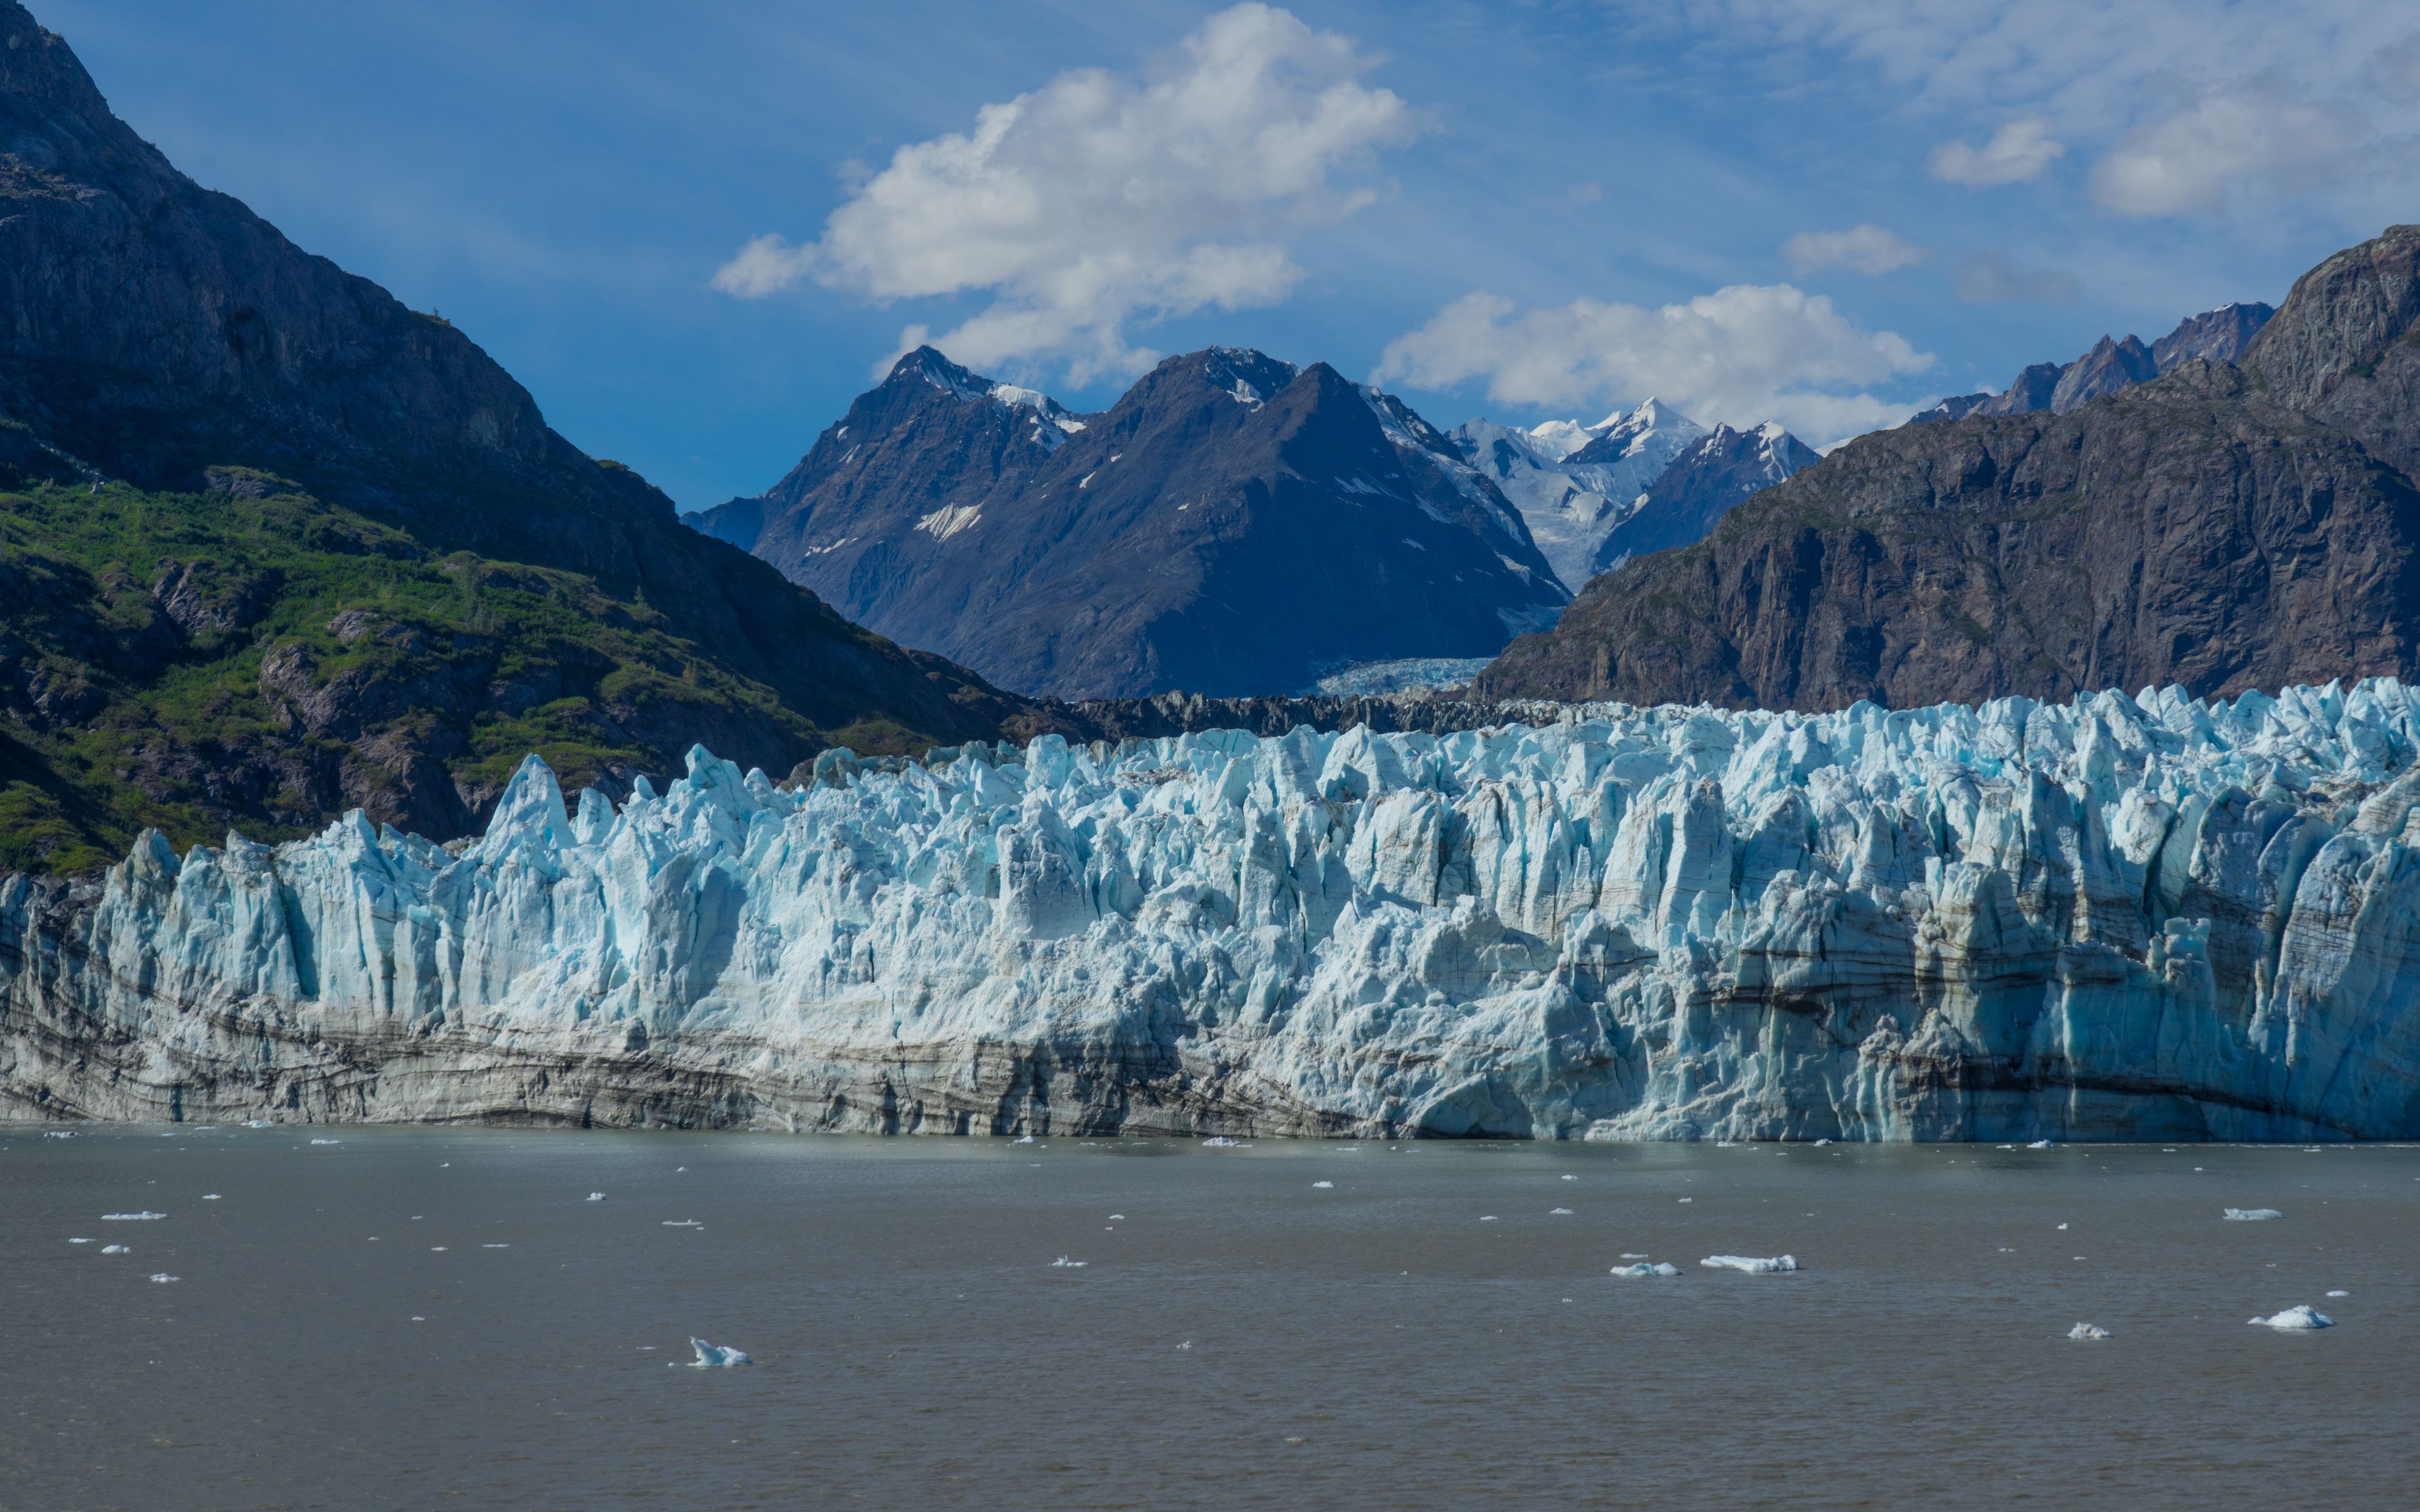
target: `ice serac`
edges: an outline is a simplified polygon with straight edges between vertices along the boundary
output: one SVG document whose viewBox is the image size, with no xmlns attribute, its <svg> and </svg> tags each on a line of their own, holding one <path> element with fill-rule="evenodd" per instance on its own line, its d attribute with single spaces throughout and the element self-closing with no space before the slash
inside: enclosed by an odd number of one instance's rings
<svg viewBox="0 0 2420 1512">
<path fill-rule="evenodd" d="M 2200 703 L 2175 692 L 1817 714 L 1537 705 L 1528 724 L 1447 734 L 1205 733 L 1089 746 L 968 747 L 918 765 L 828 756 L 797 790 L 693 750 L 685 778 L 616 807 L 591 790 L 567 808 L 543 763 L 525 763 L 483 839 L 455 853 L 349 816 L 308 841 L 174 851 L 151 834 L 102 879 L 0 881 L 0 1112 L 54 1119 L 483 1119 L 884 1131 L 1907 1139 L 2413 1137 L 2420 1122 L 2420 690 L 2379 680 Z"/>
</svg>

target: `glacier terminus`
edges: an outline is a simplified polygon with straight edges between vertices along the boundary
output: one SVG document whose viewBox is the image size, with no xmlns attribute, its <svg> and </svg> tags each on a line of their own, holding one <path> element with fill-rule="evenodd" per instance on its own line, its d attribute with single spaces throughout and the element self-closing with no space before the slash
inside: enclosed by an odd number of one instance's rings
<svg viewBox="0 0 2420 1512">
<path fill-rule="evenodd" d="M 536 757 L 521 765 L 482 839 L 447 848 L 349 815 L 308 841 L 175 851 L 154 831 L 101 878 L 0 881 L 0 1116 L 126 1119 L 453 1120 L 882 1132 L 1892 1140 L 2409 1138 L 2420 1134 L 2420 690 L 2384 679 L 2199 702 L 2175 690 L 1819 715 L 1610 704 L 1507 706 L 1505 725 L 1452 734 L 1214 732 L 1128 742 L 954 748 L 912 764 L 828 751 L 795 789 L 697 750 L 667 790 L 565 797 Z"/>
</svg>

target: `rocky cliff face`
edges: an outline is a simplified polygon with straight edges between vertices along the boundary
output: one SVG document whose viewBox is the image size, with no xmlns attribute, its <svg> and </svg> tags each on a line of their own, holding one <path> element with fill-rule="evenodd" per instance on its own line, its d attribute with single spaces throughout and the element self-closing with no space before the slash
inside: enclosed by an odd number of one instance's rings
<svg viewBox="0 0 2420 1512">
<path fill-rule="evenodd" d="M 589 460 L 548 427 L 530 395 L 460 332 L 297 247 L 231 197 L 200 189 L 114 116 L 64 40 L 0 0 L 0 504 L 13 528 L 0 548 L 0 577 L 23 589 L 0 603 L 0 719 L 10 758 L 0 784 L 0 832 L 43 825 L 118 848 L 140 822 L 212 834 L 236 821 L 272 831 L 318 823 L 349 802 L 442 835 L 472 826 L 510 771 L 483 742 L 502 728 L 592 774 L 668 768 L 701 727 L 752 760 L 783 769 L 844 731 L 863 745 L 995 733 L 1028 709 L 939 658 L 906 653 L 850 625 L 744 554 L 679 528 L 668 501 L 627 469 Z"/>
<path fill-rule="evenodd" d="M 2200 696 L 2368 674 L 2412 675 L 2420 592 L 2412 559 L 2420 532 L 2420 493 L 2404 469 L 2420 462 L 2420 345 L 2413 345 L 2415 228 L 2397 228 L 2307 274 L 2236 369 L 2197 359 L 2072 409 L 1908 426 L 1862 438 L 1730 513 L 1699 546 L 1638 561 L 1589 585 L 1550 635 L 1523 638 L 1472 685 L 1475 698 L 1591 698 L 1837 709 L 1865 698 L 1904 708 L 1934 702 L 2177 684 Z"/>
<path fill-rule="evenodd" d="M 698 528 L 737 541 L 884 635 L 956 658 L 1007 687 L 1078 699 L 1134 696 L 1181 688 L 1219 696 L 1301 688 L 1327 665 L 1411 657 L 1492 656 L 1516 631 L 1548 619 L 1568 596 L 1504 496 L 1427 424 L 1392 397 L 1355 387 L 1323 363 L 1300 370 L 1255 352 L 1216 349 L 1167 360 L 1104 414 L 1074 417 L 1041 395 L 981 378 L 928 349 L 909 354 L 768 494 L 693 517 Z"/>
<path fill-rule="evenodd" d="M 565 804 L 543 765 L 526 764 L 479 842 L 458 856 L 349 816 L 309 842 L 175 852 L 149 834 L 105 878 L 0 880 L 0 1116 L 114 1119 L 464 1119 L 880 1131 L 1897 1139 L 2411 1138 L 2420 1134 L 2419 695 L 2384 681 L 2201 704 L 2178 694 L 1820 715 L 1575 708 L 1555 725 L 1426 735 L 1211 733 L 1073 749 L 1056 738 L 877 771 L 828 752 L 812 785 L 788 792 L 698 751 L 670 792 Z"/>
</svg>

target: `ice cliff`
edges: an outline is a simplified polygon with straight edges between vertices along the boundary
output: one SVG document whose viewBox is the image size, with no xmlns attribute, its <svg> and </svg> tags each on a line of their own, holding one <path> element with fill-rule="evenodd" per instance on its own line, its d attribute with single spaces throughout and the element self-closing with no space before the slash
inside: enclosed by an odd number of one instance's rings
<svg viewBox="0 0 2420 1512">
<path fill-rule="evenodd" d="M 567 809 L 544 764 L 524 764 L 483 839 L 455 853 L 349 815 L 311 841 L 175 853 L 154 833 L 101 879 L 0 881 L 0 1112 L 18 1117 L 519 1120 L 882 1130 L 1888 1139 L 2411 1137 L 2420 1133 L 2419 860 L 2420 691 L 2385 679 L 2204 704 L 2174 693 L 1824 715 L 1574 705 L 1556 723 L 1449 734 L 1212 733 L 1088 747 L 970 748 L 888 770 L 830 751 L 797 791 L 694 750 L 686 778 L 615 806 L 592 790 Z"/>
</svg>

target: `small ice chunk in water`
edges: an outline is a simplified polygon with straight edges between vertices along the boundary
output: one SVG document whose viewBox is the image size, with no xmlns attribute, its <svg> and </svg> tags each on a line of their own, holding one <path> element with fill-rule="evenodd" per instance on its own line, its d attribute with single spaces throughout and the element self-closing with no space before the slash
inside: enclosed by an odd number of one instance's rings
<svg viewBox="0 0 2420 1512">
<path fill-rule="evenodd" d="M 690 1341 L 696 1355 L 690 1366 L 699 1368 L 746 1365 L 753 1363 L 751 1356 L 737 1348 L 713 1345 L 692 1336 Z"/>
<path fill-rule="evenodd" d="M 154 1283 L 163 1284 L 176 1282 L 179 1280 L 178 1276 L 165 1273 L 155 1273 L 149 1276 L 149 1280 Z"/>
<path fill-rule="evenodd" d="M 2278 1210 L 2263 1208 L 2247 1210 L 2229 1207 L 2223 1210 L 2224 1219 L 2233 1221 L 2260 1221 L 2280 1219 L 2285 1215 Z"/>
<path fill-rule="evenodd" d="M 1834 1142 L 1830 1137 L 1822 1137 L 1815 1141 L 1815 1146 L 1819 1148 L 1832 1145 Z"/>
<path fill-rule="evenodd" d="M 54 1139 L 70 1139 L 78 1136 L 75 1131 L 45 1131 L 42 1137 Z"/>
<path fill-rule="evenodd" d="M 254 1129 L 261 1129 L 273 1127 L 273 1120 L 262 1119 L 246 1120 L 242 1127 Z"/>
<path fill-rule="evenodd" d="M 2094 1340 L 2104 1339 L 2110 1336 L 2109 1331 L 2092 1324 L 2079 1321 L 2073 1327 L 2066 1336 L 2072 1340 Z"/>
<path fill-rule="evenodd" d="M 2054 1142 L 2048 1139 L 2040 1139 L 2027 1144 L 2025 1148 L 2035 1149 L 2045 1149 L 2055 1148 Z"/>
<path fill-rule="evenodd" d="M 131 1253 L 131 1247 L 123 1244 L 110 1244 L 104 1246 L 101 1252 L 104 1255 L 119 1255 Z"/>
<path fill-rule="evenodd" d="M 1572 1210 L 1560 1207 L 1550 1210 L 1550 1215 L 1572 1215 Z"/>
<path fill-rule="evenodd" d="M 585 1200 L 592 1202 L 597 1202 L 606 1200 L 606 1195 L 601 1192 L 591 1192 Z"/>
<path fill-rule="evenodd" d="M 310 1142 L 312 1146 L 334 1146 L 338 1145 L 342 1142 L 337 1139 L 314 1138 Z"/>
<path fill-rule="evenodd" d="M 1050 1262 L 1051 1268 L 1084 1268 L 1088 1266 L 1089 1262 L 1072 1260 L 1069 1257 L 1063 1255 Z"/>
<path fill-rule="evenodd" d="M 501 1249 L 510 1247 L 508 1243 L 484 1243 L 481 1248 L 489 1249 Z"/>
<path fill-rule="evenodd" d="M 2283 1331 L 2314 1331 L 2333 1326 L 2335 1320 L 2307 1304 L 2297 1304 L 2267 1318 L 2256 1317 L 2248 1320 L 2250 1324 Z"/>
<path fill-rule="evenodd" d="M 1693 1203 L 1693 1197 L 1684 1196 L 1677 1199 L 1678 1203 Z"/>
<path fill-rule="evenodd" d="M 1613 1267 L 1609 1273 L 1617 1277 L 1633 1278 L 1654 1277 L 1676 1277 L 1683 1273 L 1678 1267 L 1668 1263 L 1637 1263 L 1629 1265 Z"/>
<path fill-rule="evenodd" d="M 212 1193 L 203 1195 L 200 1200 L 209 1201 L 212 1200 L 221 1200 L 221 1195 Z"/>
<path fill-rule="evenodd" d="M 1729 1255 L 1705 1257 L 1699 1263 L 1704 1267 L 1731 1269 L 1753 1274 L 1764 1274 L 1792 1272 L 1800 1269 L 1792 1255 L 1765 1257 L 1758 1257 Z"/>
<path fill-rule="evenodd" d="M 1322 1180 L 1312 1183 L 1314 1189 L 1333 1189 L 1333 1182 L 1329 1180 Z"/>
<path fill-rule="evenodd" d="M 1242 1148 L 1238 1141 L 1225 1136 L 1212 1136 L 1202 1141 L 1203 1148 Z"/>
<path fill-rule="evenodd" d="M 1124 1221 L 1125 1215 L 1119 1213 L 1108 1215 L 1111 1221 Z"/>
<path fill-rule="evenodd" d="M 85 1244 L 93 1242 L 93 1239 L 83 1237 L 70 1237 L 68 1242 L 71 1244 Z"/>
<path fill-rule="evenodd" d="M 2345 1289 L 2331 1289 L 2324 1294 L 2330 1298 L 2341 1298 L 2350 1296 L 2350 1291 Z"/>
<path fill-rule="evenodd" d="M 1621 1257 L 1626 1260 L 1639 1260 L 1649 1258 L 1648 1255 L 1633 1252 L 1623 1252 Z"/>
<path fill-rule="evenodd" d="M 2063 1222 L 2056 1226 L 2058 1230 L 2068 1230 L 2070 1227 L 2069 1223 Z"/>
<path fill-rule="evenodd" d="M 1497 1215 L 1483 1215 L 1478 1220 L 1481 1222 L 1489 1222 L 1499 1221 Z"/>
<path fill-rule="evenodd" d="M 165 1213 L 147 1211 L 132 1212 L 110 1213 L 101 1215 L 102 1221 L 151 1221 L 164 1219 Z"/>
<path fill-rule="evenodd" d="M 1561 1175 L 1560 1179 L 1567 1181 L 1576 1180 L 1575 1174 L 1567 1174 Z"/>
<path fill-rule="evenodd" d="M 1038 1142 L 1034 1135 L 1029 1134 L 1013 1142 L 1017 1145 L 1034 1145 Z"/>
<path fill-rule="evenodd" d="M 703 1227 L 702 1223 L 694 1219 L 675 1221 L 662 1221 L 662 1227 L 669 1227 L 690 1228 L 699 1228 Z"/>
</svg>

